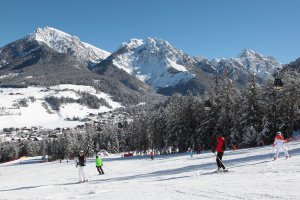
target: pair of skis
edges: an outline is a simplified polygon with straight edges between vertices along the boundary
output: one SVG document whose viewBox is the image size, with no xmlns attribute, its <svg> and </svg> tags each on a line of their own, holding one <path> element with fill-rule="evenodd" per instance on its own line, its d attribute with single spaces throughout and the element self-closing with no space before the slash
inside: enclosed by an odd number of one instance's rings
<svg viewBox="0 0 300 200">
<path fill-rule="evenodd" d="M 219 169 L 213 172 L 214 173 L 225 173 L 229 172 L 229 171 L 222 160 L 215 154 L 216 158 L 222 163 L 225 168 L 226 169 Z"/>
<path fill-rule="evenodd" d="M 83 181 L 78 181 L 77 183 L 79 184 L 83 183 L 88 182 L 88 179 Z"/>
</svg>

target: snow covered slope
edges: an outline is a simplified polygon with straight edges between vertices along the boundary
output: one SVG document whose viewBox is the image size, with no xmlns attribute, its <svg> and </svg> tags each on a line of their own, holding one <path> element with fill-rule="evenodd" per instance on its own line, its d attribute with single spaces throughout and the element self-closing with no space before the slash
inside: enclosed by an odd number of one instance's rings
<svg viewBox="0 0 300 200">
<path fill-rule="evenodd" d="M 51 27 L 47 27 L 43 28 L 39 28 L 33 33 L 28 36 L 30 39 L 47 44 L 49 47 L 61 53 L 67 53 L 72 55 L 82 60 L 84 60 L 92 64 L 92 63 L 96 63 L 107 58 L 110 54 L 110 53 L 101 49 L 95 47 L 89 44 L 82 42 L 81 42 L 79 38 L 75 36 L 72 36 L 66 33 Z"/>
<path fill-rule="evenodd" d="M 19 127 L 41 126 L 45 128 L 68 127 L 73 127 L 84 122 L 74 121 L 67 121 L 64 119 L 68 118 L 72 119 L 74 117 L 82 119 L 86 117 L 91 113 L 95 114 L 103 112 L 106 112 L 121 106 L 120 104 L 111 100 L 110 96 L 101 92 L 97 92 L 93 87 L 89 86 L 71 85 L 66 84 L 64 85 L 58 85 L 47 88 L 41 87 L 32 87 L 15 89 L 9 88 L 0 88 L 0 129 L 12 127 L 21 128 Z M 56 98 L 67 97 L 75 100 L 80 98 L 80 92 L 85 92 L 106 100 L 111 107 L 110 108 L 102 106 L 98 109 L 92 109 L 84 105 L 76 103 L 70 103 L 61 105 L 59 111 L 53 110 L 49 104 L 45 101 L 45 97 L 58 97 Z"/>
<path fill-rule="evenodd" d="M 94 159 L 89 159 L 86 168 L 89 182 L 77 185 L 77 169 L 73 161 L 60 163 L 58 162 L 42 163 L 36 158 L 0 165 L 0 200 L 49 199 L 77 199 L 92 200 L 97 199 L 120 200 L 187 200 L 205 200 L 215 199 L 230 200 L 247 199 L 252 200 L 279 199 L 296 200 L 300 199 L 299 187 L 300 183 L 300 142 L 291 142 L 288 147 L 293 158 L 286 160 L 282 157 L 275 162 L 271 161 L 272 153 L 272 147 L 264 147 L 225 152 L 224 161 L 230 171 L 229 173 L 221 173 L 215 174 L 211 173 L 215 168 L 215 156 L 210 152 L 195 155 L 192 159 L 185 154 L 162 156 L 158 156 L 152 161 L 147 157 L 140 156 L 129 158 L 120 158 L 120 156 L 110 156 L 104 158 L 104 175 L 99 176 L 94 165 Z"/>
<path fill-rule="evenodd" d="M 162 88 L 175 85 L 181 82 L 185 82 L 189 80 L 195 76 L 189 71 L 186 61 L 191 58 L 185 54 L 181 51 L 172 46 L 166 41 L 160 39 L 154 38 L 147 38 L 146 40 L 136 39 L 132 39 L 128 42 L 122 44 L 119 50 L 113 55 L 112 59 L 114 65 L 130 74 L 135 76 L 142 81 L 147 83 L 155 88 Z"/>
</svg>

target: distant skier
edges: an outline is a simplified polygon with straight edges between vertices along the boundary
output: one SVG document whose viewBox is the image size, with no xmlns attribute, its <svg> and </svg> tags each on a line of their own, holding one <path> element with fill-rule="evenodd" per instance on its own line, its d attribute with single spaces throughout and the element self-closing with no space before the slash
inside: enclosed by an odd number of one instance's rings
<svg viewBox="0 0 300 200">
<path fill-rule="evenodd" d="M 80 166 L 79 167 L 78 173 L 79 177 L 79 182 L 86 182 L 89 180 L 86 177 L 85 170 L 84 172 L 84 168 L 86 165 L 86 159 L 83 151 L 80 151 L 78 156 L 77 161 L 76 167 Z"/>
<path fill-rule="evenodd" d="M 151 160 L 154 160 L 154 152 L 152 151 L 151 150 L 150 155 Z"/>
<path fill-rule="evenodd" d="M 96 166 L 97 170 L 99 173 L 99 175 L 104 174 L 104 172 L 102 168 L 103 164 L 103 162 L 102 158 L 97 155 L 96 158 Z"/>
<path fill-rule="evenodd" d="M 281 132 L 277 132 L 274 140 L 273 147 L 276 147 L 277 149 L 273 160 L 276 160 L 278 158 L 280 150 L 282 149 L 285 154 L 287 160 L 290 156 L 289 154 L 285 147 L 285 143 L 289 142 L 283 138 L 285 137 L 283 137 Z"/>
<path fill-rule="evenodd" d="M 188 148 L 187 154 L 192 158 L 193 158 L 193 149 L 192 148 Z"/>
<path fill-rule="evenodd" d="M 226 148 L 225 142 L 225 138 L 223 137 L 221 133 L 219 135 L 218 133 L 217 139 L 217 143 L 216 147 L 213 151 L 213 152 L 217 152 L 216 160 L 218 168 L 217 172 L 218 171 L 221 171 L 221 168 L 223 168 L 223 171 L 227 171 L 223 163 L 222 159 L 224 152 Z"/>
</svg>

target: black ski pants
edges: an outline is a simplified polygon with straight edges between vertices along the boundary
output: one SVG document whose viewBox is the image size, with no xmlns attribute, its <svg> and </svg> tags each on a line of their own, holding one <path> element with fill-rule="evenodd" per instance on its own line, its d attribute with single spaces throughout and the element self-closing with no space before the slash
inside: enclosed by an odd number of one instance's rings
<svg viewBox="0 0 300 200">
<path fill-rule="evenodd" d="M 216 160 L 218 168 L 222 168 L 225 169 L 225 167 L 222 161 L 222 159 L 224 152 L 219 152 L 218 151 Z"/>
<path fill-rule="evenodd" d="M 104 174 L 104 172 L 101 166 L 96 166 L 97 170 L 99 173 L 100 174 Z"/>
</svg>

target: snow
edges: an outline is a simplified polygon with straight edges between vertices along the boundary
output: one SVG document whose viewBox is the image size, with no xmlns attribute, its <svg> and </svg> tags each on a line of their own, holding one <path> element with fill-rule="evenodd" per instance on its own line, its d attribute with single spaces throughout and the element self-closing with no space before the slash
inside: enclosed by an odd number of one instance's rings
<svg viewBox="0 0 300 200">
<path fill-rule="evenodd" d="M 88 116 L 89 112 L 95 114 L 112 110 L 123 106 L 120 103 L 113 101 L 108 94 L 96 91 L 93 87 L 89 86 L 77 85 L 63 84 L 61 85 L 53 86 L 49 88 L 39 87 L 17 88 L 2 88 L 0 95 L 0 128 L 32 126 L 41 126 L 45 128 L 72 127 L 83 123 L 78 121 L 64 121 L 67 117 L 71 118 L 76 117 L 84 118 Z M 98 109 L 91 109 L 85 106 L 74 103 L 70 104 L 63 104 L 59 112 L 53 110 L 48 106 L 49 111 L 42 105 L 45 104 L 45 97 L 49 96 L 53 96 L 58 98 L 65 97 L 76 99 L 80 98 L 78 92 L 86 92 L 95 95 L 99 98 L 103 98 L 108 102 L 112 109 L 103 106 Z M 28 99 L 28 107 L 18 107 L 14 105 L 19 99 Z M 29 97 L 33 97 L 37 100 L 34 102 L 30 102 Z"/>
<path fill-rule="evenodd" d="M 269 56 L 265 56 L 258 53 L 252 50 L 246 49 L 242 51 L 242 52 L 238 57 L 229 59 L 228 62 L 235 63 L 235 61 L 239 65 L 244 67 L 244 70 L 247 70 L 256 75 L 259 77 L 263 78 L 265 80 L 269 78 L 272 78 L 273 74 L 277 69 L 282 67 L 281 63 L 280 63 L 274 58 Z"/>
<path fill-rule="evenodd" d="M 122 53 L 114 55 L 113 63 L 115 66 L 125 71 L 131 75 L 135 76 L 140 80 L 150 85 L 155 88 L 162 88 L 175 85 L 181 82 L 185 82 L 189 80 L 195 75 L 188 71 L 186 67 L 179 63 L 184 63 L 188 56 L 181 51 L 172 46 L 166 41 L 160 39 L 154 38 L 147 38 L 146 40 L 136 39 L 132 39 L 127 42 L 121 45 Z M 196 60 L 201 58 L 195 58 Z"/>
<path fill-rule="evenodd" d="M 61 53 L 69 53 L 81 59 L 92 63 L 96 63 L 106 58 L 111 54 L 108 52 L 103 50 L 89 44 L 82 42 L 81 42 L 79 38 L 75 36 L 72 36 L 66 33 L 51 27 L 47 27 L 43 28 L 39 28 L 33 33 L 29 35 L 29 38 L 36 40 L 40 42 L 44 43 L 51 48 Z"/>
<path fill-rule="evenodd" d="M 178 71 L 183 71 L 183 72 L 188 70 L 183 66 L 178 64 L 172 60 L 168 59 L 167 58 L 167 63 L 168 61 L 169 65 L 173 66 L 171 67 Z"/>
<path fill-rule="evenodd" d="M 10 74 L 0 76 L 0 79 L 8 78 L 12 78 L 13 77 L 18 76 L 18 73 L 8 73 Z"/>
<path fill-rule="evenodd" d="M 0 58 L 0 68 L 6 65 L 7 64 L 9 63 L 5 60 L 1 60 Z M 3 50 L 0 50 L 0 55 L 2 51 Z"/>
<path fill-rule="evenodd" d="M 14 115 L 10 115 L 0 116 L 1 123 L 0 128 L 11 127 L 25 127 L 29 125 L 34 126 L 41 126 L 46 128 L 67 127 L 73 127 L 77 125 L 83 123 L 71 121 L 64 121 L 64 118 L 56 114 L 48 114 L 42 105 L 42 101 L 38 100 L 35 102 L 30 104 L 30 106 L 26 107 L 22 107 L 15 112 Z"/>
<path fill-rule="evenodd" d="M 95 167 L 93 158 L 88 159 L 86 170 L 89 182 L 77 185 L 77 171 L 74 161 L 59 163 L 60 162 L 40 163 L 39 157 L 20 160 L 0 165 L 0 200 L 48 199 L 86 199 L 129 200 L 169 200 L 179 200 L 220 199 L 224 200 L 247 199 L 286 199 L 293 200 L 300 199 L 299 187 L 300 183 L 300 142 L 291 142 L 288 147 L 293 158 L 285 160 L 281 153 L 281 158 L 276 161 L 270 161 L 273 155 L 271 146 L 225 152 L 224 161 L 230 172 L 226 173 L 211 173 L 215 168 L 215 156 L 210 152 L 205 152 L 192 158 L 185 154 L 158 156 L 152 161 L 146 156 L 136 156 L 122 159 L 119 155 L 111 155 L 104 158 L 104 169 L 105 175 L 98 175 Z"/>
</svg>

